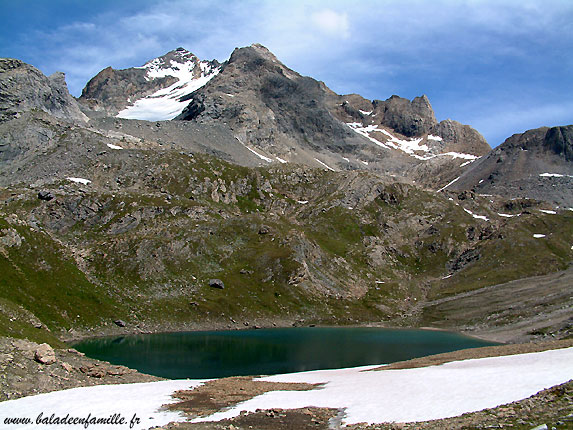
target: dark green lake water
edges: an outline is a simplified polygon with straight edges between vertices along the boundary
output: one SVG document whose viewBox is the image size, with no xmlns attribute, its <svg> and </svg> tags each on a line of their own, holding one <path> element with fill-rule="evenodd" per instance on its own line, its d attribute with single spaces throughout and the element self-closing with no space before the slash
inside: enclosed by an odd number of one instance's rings
<svg viewBox="0 0 573 430">
<path fill-rule="evenodd" d="M 168 378 L 192 378 L 197 379 L 244 375 L 276 374 L 321 369 L 342 368 L 373 364 L 384 364 L 413 358 L 462 349 L 492 345 L 492 343 L 450 332 L 424 330 L 338 327 L 334 328 L 284 328 L 252 330 L 187 332 L 179 333 L 167 333 L 90 339 L 74 344 L 75 348 L 90 357 L 130 367 L 146 373 Z"/>
</svg>

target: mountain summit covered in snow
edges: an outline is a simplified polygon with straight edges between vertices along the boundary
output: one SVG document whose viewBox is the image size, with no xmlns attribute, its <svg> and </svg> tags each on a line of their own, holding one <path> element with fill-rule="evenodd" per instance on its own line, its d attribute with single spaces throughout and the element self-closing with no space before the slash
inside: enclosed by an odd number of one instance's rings
<svg viewBox="0 0 573 430">
<path fill-rule="evenodd" d="M 121 118 L 147 120 L 152 121 L 172 119 L 179 115 L 189 103 L 186 96 L 204 85 L 220 72 L 220 65 L 216 60 L 208 61 L 203 61 L 185 49 L 180 47 L 148 62 L 141 67 L 137 67 L 121 70 L 115 70 L 109 67 L 103 70 L 88 82 L 80 97 L 81 101 L 96 109 L 103 109 L 107 112 Z"/>
</svg>

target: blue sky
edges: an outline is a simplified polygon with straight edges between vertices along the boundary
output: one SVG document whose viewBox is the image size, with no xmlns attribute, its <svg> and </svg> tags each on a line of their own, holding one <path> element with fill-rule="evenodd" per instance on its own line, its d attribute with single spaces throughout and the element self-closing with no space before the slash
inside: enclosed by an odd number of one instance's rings
<svg viewBox="0 0 573 430">
<path fill-rule="evenodd" d="M 235 1 L 191 0 L 0 0 L 0 57 L 18 58 L 35 66 L 47 74 L 63 70 L 72 94 L 78 96 L 88 80 L 105 67 L 123 68 L 140 65 L 181 45 L 203 59 L 226 60 L 234 48 L 261 42 L 285 64 L 300 73 L 323 81 L 338 94 L 357 93 L 369 99 L 385 99 L 395 94 L 408 98 L 427 94 L 439 120 L 450 118 L 471 125 L 483 134 L 493 147 L 512 134 L 541 126 L 573 124 L 573 0 L 510 1 L 462 0 L 295 1 L 251 0 Z"/>
</svg>

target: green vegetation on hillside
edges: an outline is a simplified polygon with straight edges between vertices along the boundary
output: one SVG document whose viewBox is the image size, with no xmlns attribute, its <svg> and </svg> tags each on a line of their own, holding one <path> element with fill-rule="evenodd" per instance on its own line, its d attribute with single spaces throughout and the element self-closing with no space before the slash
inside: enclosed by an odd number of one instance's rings
<svg viewBox="0 0 573 430">
<path fill-rule="evenodd" d="M 412 324 L 412 313 L 423 301 L 565 268 L 572 260 L 573 213 L 565 210 L 554 216 L 531 211 L 510 219 L 495 218 L 495 209 L 486 198 L 459 199 L 400 183 L 390 183 L 365 172 L 330 172 L 293 166 L 253 169 L 235 166 L 210 156 L 167 151 L 140 151 L 137 157 L 124 157 L 90 173 L 93 184 L 81 186 L 60 181 L 46 187 L 56 198 L 49 201 L 38 200 L 37 190 L 24 187 L 3 192 L 4 205 L 0 222 L 0 298 L 5 314 L 17 315 L 16 322 L 0 319 L 0 333 L 34 340 L 55 339 L 47 330 L 35 328 L 20 315 L 39 320 L 57 335 L 61 330 L 97 331 L 113 327 L 114 319 L 125 319 L 129 327 L 171 329 L 206 323 L 238 327 L 244 322 L 266 321 L 341 324 L 387 321 Z M 476 219 L 463 210 L 467 206 L 494 219 L 487 221 Z M 210 278 L 223 280 L 225 289 L 209 287 Z M 534 233 L 547 234 L 543 239 L 533 238 Z"/>
</svg>

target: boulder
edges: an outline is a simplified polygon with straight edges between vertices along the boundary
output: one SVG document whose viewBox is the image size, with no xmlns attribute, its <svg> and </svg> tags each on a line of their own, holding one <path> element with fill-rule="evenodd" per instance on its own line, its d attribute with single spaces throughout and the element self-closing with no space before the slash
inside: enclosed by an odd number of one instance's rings
<svg viewBox="0 0 573 430">
<path fill-rule="evenodd" d="M 224 284 L 222 280 L 218 279 L 210 279 L 209 282 L 209 286 L 213 288 L 222 289 L 224 289 Z"/>
<path fill-rule="evenodd" d="M 55 353 L 52 347 L 46 343 L 42 343 L 44 344 L 39 345 L 35 352 L 34 357 L 35 361 L 39 362 L 39 363 L 48 365 L 55 363 L 56 359 Z"/>
<path fill-rule="evenodd" d="M 48 191 L 44 191 L 44 190 L 38 192 L 38 199 L 46 201 L 49 201 L 53 199 L 54 197 L 52 193 Z"/>
<path fill-rule="evenodd" d="M 265 235 L 269 233 L 270 231 L 270 227 L 266 225 L 261 225 L 258 232 L 259 235 Z"/>
<path fill-rule="evenodd" d="M 78 369 L 83 373 L 85 374 L 89 377 L 97 378 L 101 378 L 105 377 L 107 373 L 105 369 L 95 364 L 91 365 L 88 365 L 82 366 Z"/>
<path fill-rule="evenodd" d="M 117 320 L 114 321 L 114 322 L 117 326 L 122 327 L 126 327 L 126 323 L 123 320 L 119 319 Z"/>
</svg>

